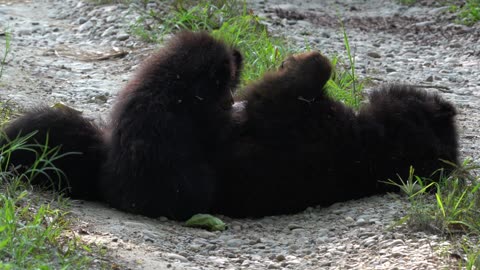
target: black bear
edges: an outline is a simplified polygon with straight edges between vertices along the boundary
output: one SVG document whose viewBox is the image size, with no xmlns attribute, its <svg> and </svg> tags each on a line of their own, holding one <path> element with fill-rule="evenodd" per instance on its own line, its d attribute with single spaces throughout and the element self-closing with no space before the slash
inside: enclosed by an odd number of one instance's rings
<svg viewBox="0 0 480 270">
<path fill-rule="evenodd" d="M 328 59 L 315 52 L 288 57 L 277 71 L 266 74 L 263 78 L 245 89 L 244 98 L 233 113 L 236 126 L 235 131 L 231 133 L 231 145 L 222 152 L 219 161 L 219 184 L 215 212 L 234 217 L 258 217 L 299 212 L 309 206 L 325 205 L 394 190 L 394 186 L 381 182 L 390 179 L 398 182 L 397 174 L 405 180 L 408 176 L 410 166 L 414 166 L 418 175 L 427 176 L 443 166 L 448 171 L 454 168 L 439 160 L 442 159 L 458 164 L 458 141 L 454 118 L 456 109 L 438 95 L 400 85 L 391 86 L 374 92 L 370 96 L 370 102 L 357 113 L 340 102 L 328 97 L 324 87 L 332 71 Z"/>
<path fill-rule="evenodd" d="M 459 162 L 457 127 L 455 121 L 456 110 L 453 105 L 442 98 L 437 94 L 424 91 L 409 86 L 399 85 L 390 85 L 370 93 L 369 103 L 361 108 L 357 117 L 361 136 L 359 142 L 362 147 L 362 157 L 358 167 L 365 172 L 365 177 L 375 180 L 385 181 L 389 179 L 399 182 L 399 176 L 405 181 L 408 177 L 410 165 L 415 169 L 415 174 L 424 177 L 429 177 L 437 170 L 443 168 L 446 175 L 456 167 L 443 161 L 447 161 L 457 166 Z M 368 190 L 378 192 L 395 190 L 394 186 L 377 182 L 375 186 L 367 186 L 357 188 L 363 195 Z"/>
<path fill-rule="evenodd" d="M 333 71 L 328 59 L 317 52 L 309 52 L 288 57 L 277 71 L 267 73 L 262 79 L 246 87 L 242 98 L 233 104 L 232 94 L 237 86 L 242 66 L 242 56 L 238 51 L 205 33 L 183 32 L 172 38 L 163 49 L 151 56 L 118 96 L 107 127 L 102 129 L 70 108 L 42 108 L 31 111 L 8 125 L 5 130 L 8 139 L 38 131 L 28 142 L 35 143 L 60 146 L 59 154 L 72 153 L 61 159 L 55 160 L 54 165 L 64 172 L 66 177 L 55 178 L 55 170 L 34 179 L 34 183 L 52 183 L 55 189 L 75 198 L 99 199 L 121 210 L 153 217 L 163 216 L 182 221 L 197 213 L 219 213 L 234 217 L 258 217 L 299 212 L 309 206 L 325 205 L 393 190 L 394 186 L 382 183 L 388 179 L 398 180 L 397 173 L 405 180 L 411 164 L 418 175 L 427 176 L 442 166 L 448 171 L 453 168 L 439 159 L 445 159 L 458 165 L 458 141 L 455 123 L 455 108 L 439 96 L 406 86 L 397 85 L 383 88 L 370 95 L 369 103 L 356 112 L 342 103 L 329 97 L 324 87 Z M 19 151 L 12 156 L 13 164 L 31 165 L 42 149 L 38 147 L 35 152 Z"/>
<path fill-rule="evenodd" d="M 10 164 L 30 168 L 42 153 L 51 153 L 43 159 L 52 161 L 50 163 L 41 162 L 45 167 L 34 179 L 30 179 L 32 184 L 46 185 L 55 190 L 60 191 L 73 198 L 84 199 L 99 199 L 98 182 L 102 165 L 105 158 L 102 131 L 95 123 L 86 119 L 76 110 L 63 106 L 58 108 L 42 107 L 31 110 L 7 125 L 3 132 L 4 137 L 0 143 L 5 146 L 5 152 L 1 153 L 5 161 L 10 154 Z M 29 135 L 31 135 L 23 146 L 8 154 L 6 150 L 12 148 L 7 146 L 11 140 Z M 22 168 L 19 172 L 25 172 Z M 54 169 L 59 168 L 61 172 Z"/>
<path fill-rule="evenodd" d="M 101 182 L 103 200 L 115 208 L 152 217 L 165 216 L 172 219 L 183 220 L 197 213 L 210 212 L 217 180 L 217 174 L 211 165 L 228 131 L 230 123 L 230 112 L 233 102 L 232 94 L 238 82 L 242 65 L 242 57 L 238 51 L 215 39 L 206 33 L 183 32 L 175 36 L 158 52 L 150 57 L 139 71 L 121 92 L 114 106 L 107 134 L 108 155 L 104 167 L 104 176 Z"/>
<path fill-rule="evenodd" d="M 329 60 L 316 51 L 292 56 L 286 59 L 278 71 L 267 73 L 262 79 L 246 88 L 243 95 L 244 112 L 235 114 L 243 119 L 232 134 L 232 145 L 221 154 L 221 164 L 218 169 L 220 182 L 218 196 L 215 211 L 232 217 L 258 217 L 270 215 L 295 213 L 313 205 L 328 204 L 349 197 L 343 194 L 341 188 L 352 172 L 347 169 L 358 157 L 350 154 L 356 142 L 354 135 L 356 129 L 355 112 L 343 104 L 330 98 L 323 89 L 332 72 Z"/>
</svg>

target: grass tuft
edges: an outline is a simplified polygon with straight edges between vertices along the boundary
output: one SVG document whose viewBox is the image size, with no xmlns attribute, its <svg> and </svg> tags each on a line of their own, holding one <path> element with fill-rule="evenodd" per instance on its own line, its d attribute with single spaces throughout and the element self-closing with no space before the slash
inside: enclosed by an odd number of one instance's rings
<svg viewBox="0 0 480 270">
<path fill-rule="evenodd" d="M 75 238 L 67 235 L 69 231 L 69 221 L 67 212 L 65 208 L 66 201 L 54 200 L 55 208 L 50 203 L 31 193 L 32 188 L 28 182 L 40 174 L 44 174 L 48 170 L 55 169 L 51 162 L 60 157 L 55 149 L 42 151 L 35 164 L 24 172 L 19 172 L 19 167 L 11 167 L 10 158 L 14 151 L 33 149 L 26 143 L 28 137 L 16 138 L 0 146 L 0 259 L 0 269 L 87 269 L 91 264 L 91 259 L 85 255 L 88 248 Z M 0 141 L 5 141 L 2 134 Z"/>
<path fill-rule="evenodd" d="M 261 18 L 255 15 L 245 13 L 241 16 L 235 17 L 223 23 L 220 29 L 213 31 L 213 35 L 217 38 L 224 40 L 228 44 L 233 45 L 241 51 L 244 57 L 244 69 L 241 81 L 241 85 L 245 85 L 260 78 L 266 72 L 277 68 L 288 54 L 292 52 L 287 46 L 283 39 L 271 37 L 267 30 L 266 26 L 261 23 Z"/>
<path fill-rule="evenodd" d="M 424 179 L 414 176 L 414 170 L 411 168 L 409 178 L 405 181 L 398 179 L 401 181 L 395 181 L 389 180 L 389 183 L 397 186 L 407 194 L 410 205 L 406 216 L 402 219 L 410 228 L 451 236 L 454 240 L 456 235 L 464 235 L 469 236 L 467 241 L 462 241 L 459 244 L 465 255 L 465 267 L 470 270 L 475 265 L 479 266 L 480 262 L 479 258 L 480 252 L 479 246 L 480 228 L 480 179 L 474 172 L 480 168 L 480 166 L 467 158 L 451 175 L 444 175 L 442 171 L 437 172 L 438 180 Z M 435 192 L 429 192 L 432 187 Z"/>
<path fill-rule="evenodd" d="M 215 37 L 221 39 L 242 51 L 244 58 L 244 67 L 240 85 L 240 89 L 249 83 L 258 79 L 267 71 L 276 69 L 286 57 L 287 55 L 295 52 L 287 43 L 284 38 L 271 36 L 261 18 L 257 16 L 247 9 L 245 1 L 229 0 L 202 1 L 198 2 L 190 0 L 175 0 L 172 5 L 170 14 L 162 16 L 159 12 L 148 10 L 131 26 L 130 30 L 142 39 L 151 42 L 161 42 L 164 36 L 185 29 L 196 31 L 203 30 L 211 32 Z M 355 73 L 355 59 L 351 52 L 346 30 L 342 27 L 348 63 L 346 65 L 341 57 L 333 57 L 332 64 L 335 70 L 334 75 L 327 85 L 327 90 L 330 96 L 354 108 L 358 108 L 362 97 L 363 84 L 359 80 Z M 241 89 L 236 95 L 242 96 Z"/>
<path fill-rule="evenodd" d="M 340 20 L 341 27 L 345 49 L 347 56 L 348 64 L 340 56 L 334 56 L 331 61 L 334 71 L 332 78 L 327 83 L 327 91 L 330 96 L 335 99 L 343 102 L 348 106 L 358 110 L 363 99 L 363 92 L 364 84 L 362 80 L 361 82 L 355 72 L 355 57 L 352 53 L 347 33 L 342 21 Z"/>
<path fill-rule="evenodd" d="M 462 7 L 458 8 L 458 21 L 466 25 L 472 25 L 479 21 L 480 21 L 480 0 L 467 0 L 465 4 Z M 457 8 L 453 8 L 454 10 Z"/>
</svg>

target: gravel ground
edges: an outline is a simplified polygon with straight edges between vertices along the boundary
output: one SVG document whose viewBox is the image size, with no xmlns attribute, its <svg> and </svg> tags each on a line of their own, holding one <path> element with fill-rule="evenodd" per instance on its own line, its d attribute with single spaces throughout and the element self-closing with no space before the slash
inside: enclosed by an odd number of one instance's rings
<svg viewBox="0 0 480 270">
<path fill-rule="evenodd" d="M 295 215 L 271 217 L 255 220 L 224 219 L 229 225 L 229 230 L 215 233 L 183 227 L 180 223 L 125 214 L 96 203 L 73 201 L 72 212 L 78 219 L 74 229 L 82 239 L 106 247 L 109 255 L 107 263 L 120 269 L 448 269 L 458 268 L 459 260 L 458 251 L 451 247 L 453 240 L 423 232 L 414 232 L 403 226 L 396 226 L 394 222 L 403 216 L 408 203 L 397 195 L 385 195 L 336 204 L 326 208 L 312 208 Z M 470 27 L 454 24 L 450 15 L 444 14 L 445 8 L 428 5 L 405 7 L 388 0 L 368 1 L 363 0 L 333 1 L 270 0 L 266 1 L 249 1 L 249 6 L 258 14 L 267 18 L 266 22 L 273 34 L 287 37 L 295 48 L 302 49 L 307 45 L 328 55 L 346 55 L 337 14 L 341 14 L 357 61 L 356 70 L 361 77 L 370 78 L 372 89 L 375 85 L 398 82 L 422 86 L 431 91 L 440 91 L 459 108 L 460 114 L 458 118 L 461 135 L 461 151 L 464 156 L 477 157 L 479 152 L 480 83 L 480 25 Z M 97 6 L 79 0 L 38 0 L 32 1 L 0 0 L 0 32 L 10 29 L 13 35 L 12 48 L 4 74 L 0 82 L 0 98 L 26 107 L 61 102 L 82 110 L 95 119 L 105 119 L 113 99 L 140 61 L 154 49 L 155 45 L 143 43 L 128 34 L 126 28 L 138 15 L 134 4 Z M 4 48 L 5 38 L 0 35 L 0 47 Z M 104 261 L 98 258 L 98 267 Z"/>
</svg>

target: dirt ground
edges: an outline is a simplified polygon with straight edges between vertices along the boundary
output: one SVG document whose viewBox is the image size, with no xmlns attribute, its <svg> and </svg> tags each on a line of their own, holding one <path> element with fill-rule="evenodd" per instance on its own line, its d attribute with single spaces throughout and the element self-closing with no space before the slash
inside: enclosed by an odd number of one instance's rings
<svg viewBox="0 0 480 270">
<path fill-rule="evenodd" d="M 401 226 L 391 225 L 405 213 L 406 201 L 398 195 L 385 195 L 337 204 L 325 208 L 315 207 L 295 215 L 265 218 L 256 220 L 237 220 L 224 217 L 230 229 L 224 232 L 212 232 L 184 227 L 182 223 L 174 222 L 163 218 L 153 219 L 123 213 L 97 203 L 78 201 L 72 201 L 72 213 L 76 221 L 73 229 L 83 240 L 107 248 L 108 259 L 97 258 L 96 267 L 104 264 L 121 269 L 452 269 L 458 266 L 458 250 L 452 250 L 452 239 L 423 232 L 413 232 Z M 266 18 L 265 22 L 273 34 L 287 37 L 295 47 L 302 48 L 307 43 L 313 48 L 331 55 L 344 53 L 343 37 L 339 33 L 338 12 L 347 28 L 357 61 L 357 72 L 371 81 L 372 86 L 387 83 L 400 82 L 417 85 L 431 91 L 439 91 L 459 108 L 458 122 L 461 134 L 461 150 L 464 157 L 477 157 L 479 153 L 480 87 L 480 25 L 468 27 L 454 23 L 443 7 L 424 0 L 425 5 L 403 6 L 394 1 L 366 1 L 360 0 L 338 1 L 300 1 L 270 0 L 247 2 L 254 12 Z M 88 116 L 101 121 L 106 118 L 116 93 L 121 89 L 142 59 L 159 45 L 145 44 L 127 32 L 128 26 L 138 15 L 135 6 L 120 4 L 97 6 L 78 0 L 40 0 L 34 1 L 0 0 L 0 33 L 7 31 L 12 33 L 12 46 L 0 85 L 0 98 L 24 108 L 61 102 L 81 110 Z M 162 8 L 160 1 L 151 1 L 151 8 Z M 0 48 L 5 46 L 5 34 L 0 39 Z"/>
</svg>

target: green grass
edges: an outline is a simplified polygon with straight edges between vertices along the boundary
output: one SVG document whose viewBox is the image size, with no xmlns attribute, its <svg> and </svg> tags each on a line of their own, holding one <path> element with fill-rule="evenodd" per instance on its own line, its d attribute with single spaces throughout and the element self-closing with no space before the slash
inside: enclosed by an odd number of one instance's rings
<svg viewBox="0 0 480 270">
<path fill-rule="evenodd" d="M 351 50 L 347 32 L 342 22 L 340 21 L 344 44 L 348 62 L 347 65 L 341 56 L 334 56 L 331 61 L 334 71 L 332 78 L 327 83 L 327 91 L 329 95 L 335 99 L 343 102 L 348 106 L 358 109 L 363 99 L 363 94 L 364 82 L 358 78 L 355 72 L 355 58 Z"/>
<path fill-rule="evenodd" d="M 153 42 L 161 42 L 164 36 L 186 29 L 195 31 L 202 30 L 209 31 L 216 37 L 239 49 L 244 57 L 244 67 L 241 80 L 240 88 L 258 79 L 267 71 L 276 69 L 287 56 L 296 51 L 290 47 L 284 38 L 274 37 L 270 35 L 266 26 L 262 23 L 262 19 L 248 10 L 244 1 L 232 0 L 200 1 L 178 0 L 173 2 L 171 10 L 166 16 L 151 10 L 145 11 L 141 17 L 130 28 L 131 32 L 146 41 Z M 333 78 L 326 84 L 329 95 L 351 107 L 358 108 L 362 97 L 363 84 L 359 80 L 355 73 L 355 64 L 354 57 L 351 53 L 348 39 L 345 29 L 342 28 L 347 55 L 346 59 L 348 63 L 347 65 L 342 57 L 333 57 L 332 62 L 335 70 Z M 242 95 L 240 90 L 237 95 Z"/>
<path fill-rule="evenodd" d="M 229 44 L 233 45 L 241 51 L 244 57 L 244 67 L 241 80 L 241 85 L 245 85 L 260 78 L 267 71 L 276 69 L 292 50 L 288 48 L 285 42 L 279 38 L 274 38 L 270 36 L 265 26 L 261 22 L 262 19 L 252 14 L 246 14 L 230 19 L 224 23 L 220 29 L 213 31 L 213 35 Z"/>
<path fill-rule="evenodd" d="M 450 236 L 453 242 L 465 253 L 466 261 L 461 264 L 471 270 L 473 265 L 480 266 L 480 243 L 478 240 L 480 236 L 480 178 L 475 175 L 475 170 L 479 170 L 480 166 L 467 159 L 464 163 L 460 166 L 450 175 L 444 175 L 441 170 L 435 174 L 436 180 L 421 178 L 414 176 L 413 168 L 410 172 L 409 178 L 405 180 L 401 179 L 395 182 L 391 180 L 389 182 L 397 186 L 407 195 L 410 202 L 410 206 L 407 210 L 407 215 L 400 221 L 406 223 L 409 227 L 418 230 L 429 231 Z M 462 240 L 460 235 L 466 235 L 469 240 Z M 429 192 L 433 186 L 435 192 Z"/>
<path fill-rule="evenodd" d="M 220 28 L 224 22 L 241 14 L 243 5 L 240 1 L 232 0 L 200 1 L 193 1 L 177 0 L 170 4 L 170 11 L 167 15 L 151 9 L 143 11 L 143 15 L 130 27 L 130 31 L 144 40 L 148 42 L 155 42 L 162 41 L 165 35 L 184 29 L 195 31 L 203 30 L 210 31 Z"/>
<path fill-rule="evenodd" d="M 480 0 L 466 0 L 460 1 L 448 0 L 439 2 L 443 5 L 450 6 L 449 12 L 456 13 L 457 20 L 455 20 L 459 23 L 464 24 L 470 26 L 474 24 L 480 20 Z M 412 5 L 416 3 L 416 0 L 398 0 L 399 3 L 405 5 Z"/>
<path fill-rule="evenodd" d="M 38 145 L 27 145 L 27 140 L 32 134 L 21 138 L 17 138 L 0 147 L 0 259 L 0 269 L 90 269 L 92 259 L 88 256 L 92 249 L 76 239 L 69 229 L 70 221 L 66 207 L 67 201 L 60 198 L 52 201 L 47 201 L 39 195 L 35 195 L 31 192 L 32 188 L 29 183 L 34 177 L 49 170 L 57 170 L 50 165 L 53 160 L 60 157 L 56 148 L 52 149 Z M 12 168 L 10 161 L 11 154 L 19 150 L 33 150 L 35 146 L 45 148 L 40 152 L 34 165 L 23 172 L 19 172 L 19 168 Z"/>
<path fill-rule="evenodd" d="M 278 38 L 274 38 L 270 36 L 265 26 L 261 23 L 261 19 L 248 11 L 243 1 L 225 0 L 219 0 L 215 1 L 201 1 L 193 6 L 192 1 L 174 1 L 169 15 L 162 19 L 158 19 L 159 15 L 150 10 L 141 17 L 131 28 L 132 32 L 146 41 L 157 42 L 162 41 L 164 36 L 185 29 L 196 31 L 203 30 L 211 32 L 216 37 L 223 40 L 228 44 L 232 45 L 242 51 L 244 58 L 244 68 L 241 80 L 242 85 L 257 79 L 268 70 L 271 70 L 279 66 L 288 53 L 288 50 L 285 42 Z M 149 23 L 148 27 L 144 26 L 147 21 Z"/>
<path fill-rule="evenodd" d="M 459 12 L 458 13 L 458 21 L 466 25 L 472 25 L 479 21 L 480 19 L 480 0 L 469 0 L 461 7 L 460 7 L 453 5 L 452 6 L 451 10 Z"/>
</svg>

